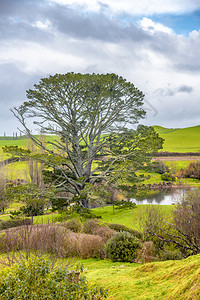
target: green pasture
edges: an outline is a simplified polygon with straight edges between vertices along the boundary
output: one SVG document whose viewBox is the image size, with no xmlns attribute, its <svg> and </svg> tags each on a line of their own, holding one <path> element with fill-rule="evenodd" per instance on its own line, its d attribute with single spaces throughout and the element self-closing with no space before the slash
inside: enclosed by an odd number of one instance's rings
<svg viewBox="0 0 200 300">
<path fill-rule="evenodd" d="M 141 220 L 145 214 L 146 210 L 149 205 L 145 205 L 141 204 L 142 205 L 136 205 L 136 207 L 132 209 L 125 210 L 117 209 L 116 206 L 113 213 L 113 206 L 108 206 L 92 209 L 92 212 L 97 216 L 101 216 L 102 218 L 100 220 L 107 223 L 115 223 L 122 224 L 137 230 L 141 230 Z M 60 215 L 59 213 L 47 213 L 40 216 L 33 216 L 34 224 L 45 224 L 54 222 L 56 217 Z M 12 210 L 17 210 L 21 207 L 19 203 L 14 203 L 8 208 L 7 208 L 4 214 L 0 215 L 0 220 L 6 220 L 10 219 L 10 214 L 8 213 Z M 173 205 L 158 205 L 159 209 L 163 212 L 166 217 L 166 220 L 169 220 L 174 207 Z"/>
<path fill-rule="evenodd" d="M 170 129 L 159 126 L 153 126 L 157 133 L 165 140 L 164 142 L 163 149 L 160 151 L 177 152 L 199 152 L 200 150 L 200 125 L 186 128 Z"/>
<path fill-rule="evenodd" d="M 20 147 L 27 148 L 30 143 L 30 141 L 26 136 L 23 136 L 19 137 L 17 139 L 12 137 L 0 137 L 0 161 L 4 159 L 6 159 L 10 156 L 7 154 L 3 153 L 3 149 L 2 148 L 6 146 L 16 146 Z M 36 135 L 37 138 L 42 139 L 40 138 L 44 139 L 47 143 L 49 142 L 53 142 L 58 139 L 58 137 L 54 135 L 47 135 L 43 137 L 39 136 L 41 135 Z"/>
<path fill-rule="evenodd" d="M 145 215 L 146 210 L 149 206 L 148 204 L 146 205 L 140 204 L 142 205 L 136 205 L 136 207 L 132 209 L 127 210 L 115 209 L 113 213 L 113 207 L 111 206 L 100 207 L 91 210 L 98 216 L 101 216 L 103 222 L 112 223 L 116 223 L 125 225 L 132 228 L 136 230 L 141 230 L 142 224 L 142 219 Z M 153 205 L 155 206 L 153 207 L 158 206 L 159 208 L 163 213 L 166 217 L 166 220 L 170 220 L 174 206 L 172 205 Z"/>
<path fill-rule="evenodd" d="M 200 125 L 192 127 L 182 128 L 172 128 L 170 129 L 155 125 L 156 126 L 153 126 L 156 131 L 161 137 L 165 139 L 163 149 L 160 151 L 177 152 L 199 152 L 200 150 Z M 10 146 L 11 145 L 16 145 L 20 147 L 26 147 L 27 143 L 27 139 L 25 135 L 21 137 L 16 138 L 18 139 L 11 137 L 0 137 L 0 155 L 2 152 L 2 147 L 6 145 Z M 47 142 L 48 141 L 54 141 L 58 137 L 49 135 L 45 137 Z"/>
</svg>

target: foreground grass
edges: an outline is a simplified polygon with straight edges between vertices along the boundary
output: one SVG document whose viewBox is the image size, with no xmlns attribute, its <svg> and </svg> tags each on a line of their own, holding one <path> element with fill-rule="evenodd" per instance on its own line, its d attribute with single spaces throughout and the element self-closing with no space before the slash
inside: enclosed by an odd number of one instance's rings
<svg viewBox="0 0 200 300">
<path fill-rule="evenodd" d="M 66 264 L 68 265 L 71 260 L 70 266 L 71 265 L 70 269 L 75 269 L 77 265 L 84 264 L 84 270 L 83 274 L 87 278 L 89 287 L 101 286 L 106 289 L 108 289 L 109 295 L 108 300 L 131 300 L 135 299 L 142 300 L 151 300 L 155 299 L 164 300 L 195 300 L 200 299 L 200 254 L 180 261 L 169 261 L 148 263 L 144 265 L 132 263 L 113 262 L 109 260 L 91 259 L 86 260 L 77 258 L 76 260 L 70 259 L 58 259 L 58 265 Z M 6 256 L 1 254 L 0 259 L 6 259 Z M 0 265 L 0 270 L 2 269 L 3 265 Z"/>
<path fill-rule="evenodd" d="M 88 279 L 90 285 L 94 286 L 98 284 L 109 290 L 109 299 L 117 300 L 130 299 L 140 299 L 144 300 L 157 299 L 169 299 L 173 300 L 178 299 L 182 300 L 189 299 L 200 299 L 200 255 L 193 256 L 181 261 L 170 261 L 149 263 L 144 265 L 139 266 L 138 264 L 124 263 L 116 263 L 106 260 L 102 261 L 98 260 L 80 260 L 84 265 L 86 269 L 84 273 Z"/>
</svg>

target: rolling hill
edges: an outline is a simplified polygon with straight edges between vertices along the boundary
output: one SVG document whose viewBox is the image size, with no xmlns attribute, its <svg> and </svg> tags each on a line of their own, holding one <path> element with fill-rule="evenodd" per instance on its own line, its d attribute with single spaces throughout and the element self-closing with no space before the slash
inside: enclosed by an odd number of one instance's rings
<svg viewBox="0 0 200 300">
<path fill-rule="evenodd" d="M 165 139 L 162 151 L 175 152 L 199 152 L 200 150 L 200 125 L 192 127 L 182 128 L 176 129 L 172 128 L 170 129 L 155 125 L 156 126 L 153 126 L 156 131 L 161 137 Z"/>
</svg>

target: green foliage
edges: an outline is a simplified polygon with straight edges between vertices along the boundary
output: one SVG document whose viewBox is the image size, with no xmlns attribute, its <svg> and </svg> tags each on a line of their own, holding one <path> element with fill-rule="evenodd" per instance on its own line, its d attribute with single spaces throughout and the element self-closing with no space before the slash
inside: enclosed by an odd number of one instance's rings
<svg viewBox="0 0 200 300">
<path fill-rule="evenodd" d="M 132 209 L 136 208 L 136 204 L 130 201 L 122 200 L 120 201 L 115 201 L 114 204 L 116 207 L 116 209 Z"/>
<path fill-rule="evenodd" d="M 44 209 L 50 202 L 55 196 L 54 189 L 52 188 L 40 189 L 36 184 L 30 183 L 32 184 L 21 184 L 17 186 L 13 186 L 7 189 L 6 192 L 6 198 L 11 200 L 16 201 L 24 203 L 24 205 L 20 209 L 21 212 L 27 216 L 41 215 L 44 213 Z"/>
<path fill-rule="evenodd" d="M 80 299 L 105 299 L 107 296 L 107 292 L 102 288 L 98 288 L 90 289 L 87 284 L 86 278 L 78 274 L 81 272 L 70 272 L 64 267 L 58 267 L 52 270 L 51 267 L 51 262 L 44 258 L 32 256 L 28 261 L 22 260 L 16 265 L 0 273 L 0 295 L 2 300 L 21 299 L 39 300 L 48 299 L 73 299 L 71 300 Z"/>
<path fill-rule="evenodd" d="M 82 228 L 82 224 L 79 220 L 75 219 L 72 219 L 64 223 L 64 226 L 68 229 L 72 231 L 77 233 L 81 232 Z"/>
<path fill-rule="evenodd" d="M 110 259 L 114 261 L 133 262 L 137 255 L 138 250 L 142 247 L 141 242 L 134 236 L 128 232 L 123 231 L 125 232 L 119 232 L 114 235 L 106 244 L 105 249 L 106 256 Z"/>
<path fill-rule="evenodd" d="M 170 250 L 166 249 L 162 251 L 160 251 L 159 256 L 160 260 L 166 261 L 167 260 L 180 260 L 182 259 L 182 255 L 180 251 L 174 250 Z"/>
<path fill-rule="evenodd" d="M 94 229 L 103 225 L 99 220 L 95 219 L 91 219 L 89 220 L 88 220 L 84 223 L 83 228 L 83 232 L 87 234 L 93 234 Z"/>
<path fill-rule="evenodd" d="M 175 176 L 168 172 L 165 173 L 161 175 L 161 179 L 165 181 L 176 181 L 176 177 Z"/>
<path fill-rule="evenodd" d="M 168 172 L 169 172 L 169 168 L 166 164 L 161 161 L 157 162 L 154 162 L 153 165 L 153 171 L 157 173 L 162 174 Z"/>
<path fill-rule="evenodd" d="M 142 239 L 142 233 L 141 233 L 138 231 L 128 227 L 122 224 L 107 223 L 107 226 L 112 229 L 118 232 L 123 231 L 129 232 L 131 234 L 135 236 L 140 239 L 141 237 Z"/>
</svg>

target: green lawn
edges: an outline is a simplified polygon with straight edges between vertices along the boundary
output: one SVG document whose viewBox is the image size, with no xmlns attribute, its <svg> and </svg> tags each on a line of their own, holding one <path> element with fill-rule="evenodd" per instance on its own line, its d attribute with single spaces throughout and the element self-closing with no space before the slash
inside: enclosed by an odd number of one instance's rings
<svg viewBox="0 0 200 300">
<path fill-rule="evenodd" d="M 115 209 L 114 214 L 112 206 L 109 206 L 96 208 L 92 210 L 97 216 L 101 216 L 103 218 L 101 219 L 103 222 L 114 223 L 123 224 L 127 226 L 137 230 L 141 230 L 140 225 L 140 220 L 144 214 L 146 209 L 149 205 L 145 205 L 141 204 L 142 205 L 137 205 L 136 208 L 129 210 L 125 210 Z M 174 207 L 175 206 L 169 205 L 158 205 L 159 209 L 165 213 L 167 219 L 170 218 L 171 212 L 173 211 Z"/>
</svg>

